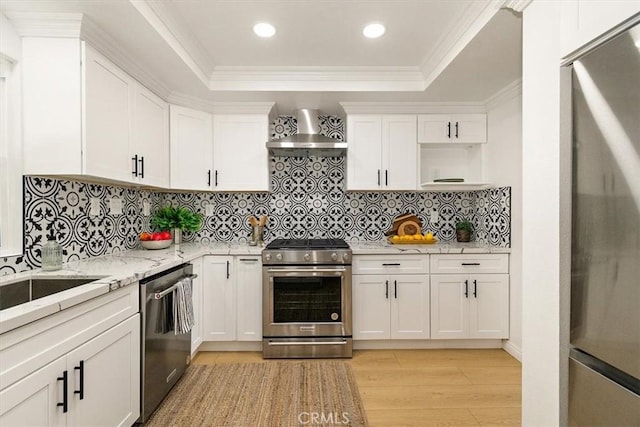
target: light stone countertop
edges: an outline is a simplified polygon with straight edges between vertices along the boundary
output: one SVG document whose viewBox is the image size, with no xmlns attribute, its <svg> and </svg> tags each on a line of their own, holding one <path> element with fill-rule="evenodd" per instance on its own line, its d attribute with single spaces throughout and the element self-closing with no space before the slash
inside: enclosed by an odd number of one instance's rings
<svg viewBox="0 0 640 427">
<path fill-rule="evenodd" d="M 512 248 L 492 246 L 485 243 L 477 242 L 462 243 L 454 242 L 438 242 L 434 244 L 392 244 L 385 241 L 349 241 L 353 255 L 376 254 L 404 254 L 408 253 L 421 254 L 479 254 L 502 253 L 510 253 Z"/>
<path fill-rule="evenodd" d="M 249 246 L 245 243 L 231 242 L 213 242 L 209 244 L 199 244 L 189 243 L 158 250 L 132 250 L 86 259 L 65 263 L 60 271 L 46 272 L 38 269 L 0 277 L 0 286 L 32 278 L 44 277 L 55 278 L 67 277 L 78 278 L 86 278 L 101 277 L 96 280 L 86 284 L 0 311 L 0 334 L 45 317 L 113 290 L 134 284 L 143 279 L 171 268 L 205 255 L 260 255 L 263 248 L 258 246 Z"/>
</svg>

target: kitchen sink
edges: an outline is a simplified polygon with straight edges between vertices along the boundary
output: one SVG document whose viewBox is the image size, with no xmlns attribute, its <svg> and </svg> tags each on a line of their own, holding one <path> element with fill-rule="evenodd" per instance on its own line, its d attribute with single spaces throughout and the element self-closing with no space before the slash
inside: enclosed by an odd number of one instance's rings
<svg viewBox="0 0 640 427">
<path fill-rule="evenodd" d="M 98 280 L 107 276 L 63 277 L 35 277 L 0 286 L 0 310 L 2 310 L 70 289 Z"/>
</svg>

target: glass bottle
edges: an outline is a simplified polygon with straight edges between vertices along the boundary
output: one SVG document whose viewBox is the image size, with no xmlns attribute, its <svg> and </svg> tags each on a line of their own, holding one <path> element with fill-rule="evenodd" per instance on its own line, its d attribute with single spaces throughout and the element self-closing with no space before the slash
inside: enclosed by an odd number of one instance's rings
<svg viewBox="0 0 640 427">
<path fill-rule="evenodd" d="M 53 228 L 51 231 L 48 237 L 47 235 L 47 242 L 43 245 L 42 250 L 42 271 L 51 271 L 60 270 L 62 267 L 62 247 L 56 240 Z"/>
</svg>

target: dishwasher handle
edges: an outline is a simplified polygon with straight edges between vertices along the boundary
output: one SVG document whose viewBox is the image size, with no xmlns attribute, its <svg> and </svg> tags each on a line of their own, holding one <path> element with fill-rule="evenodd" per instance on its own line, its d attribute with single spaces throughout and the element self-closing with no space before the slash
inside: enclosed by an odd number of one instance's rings
<svg viewBox="0 0 640 427">
<path fill-rule="evenodd" d="M 153 294 L 153 298 L 157 300 L 162 298 L 168 294 L 173 292 L 177 287 L 179 283 L 175 283 L 175 284 L 164 290 L 160 292 L 157 292 Z M 191 274 L 181 278 L 178 282 L 183 279 L 186 278 L 194 279 L 198 277 L 198 275 L 196 274 Z"/>
</svg>

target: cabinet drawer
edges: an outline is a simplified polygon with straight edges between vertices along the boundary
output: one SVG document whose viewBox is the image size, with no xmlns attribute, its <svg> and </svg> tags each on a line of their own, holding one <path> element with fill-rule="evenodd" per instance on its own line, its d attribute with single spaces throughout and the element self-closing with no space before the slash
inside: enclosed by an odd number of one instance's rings
<svg viewBox="0 0 640 427">
<path fill-rule="evenodd" d="M 357 255 L 353 257 L 353 265 L 352 270 L 354 274 L 428 274 L 429 270 L 428 255 Z"/>
<path fill-rule="evenodd" d="M 509 273 L 509 267 L 508 254 L 462 254 L 458 255 L 431 255 L 430 270 L 432 274 L 449 274 L 486 273 L 490 274 L 497 273 Z"/>
</svg>

